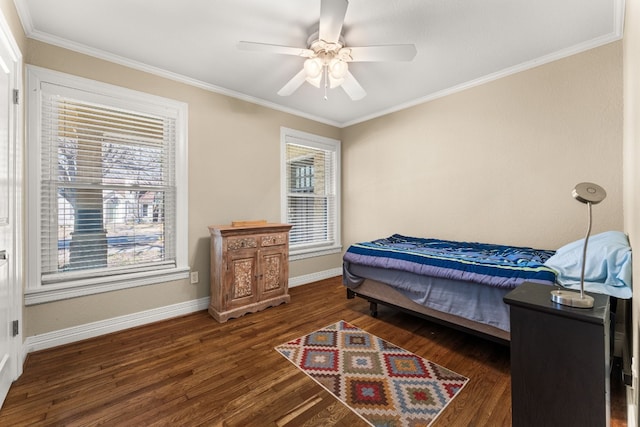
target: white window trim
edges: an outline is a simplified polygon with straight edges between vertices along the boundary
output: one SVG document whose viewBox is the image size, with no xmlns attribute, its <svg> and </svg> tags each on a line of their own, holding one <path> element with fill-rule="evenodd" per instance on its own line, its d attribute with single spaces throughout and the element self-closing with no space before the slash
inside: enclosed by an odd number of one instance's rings
<svg viewBox="0 0 640 427">
<path fill-rule="evenodd" d="M 188 198 L 187 145 L 188 107 L 185 103 L 120 87 L 50 70 L 27 64 L 28 123 L 27 128 L 27 227 L 27 279 L 25 293 L 25 305 L 30 305 L 158 283 L 185 279 L 189 277 L 188 255 Z M 72 281 L 57 285 L 43 285 L 41 280 L 40 227 L 41 222 L 40 199 L 41 104 L 39 87 L 44 83 L 51 83 L 115 98 L 134 109 L 138 106 L 148 112 L 151 105 L 159 112 L 165 112 L 169 109 L 177 113 L 176 143 L 176 168 L 175 172 L 177 185 L 176 238 L 176 267 L 160 270 Z"/>
<path fill-rule="evenodd" d="M 291 261 L 308 258 L 328 255 L 342 252 L 341 234 L 341 141 L 334 139 L 316 135 L 284 127 L 281 128 L 281 222 L 285 223 L 288 221 L 287 212 L 287 172 L 286 147 L 288 138 L 296 139 L 305 145 L 316 148 L 336 152 L 335 176 L 336 184 L 336 203 L 335 238 L 333 244 L 322 244 L 314 246 L 307 246 L 300 248 L 290 246 L 289 257 Z"/>
</svg>

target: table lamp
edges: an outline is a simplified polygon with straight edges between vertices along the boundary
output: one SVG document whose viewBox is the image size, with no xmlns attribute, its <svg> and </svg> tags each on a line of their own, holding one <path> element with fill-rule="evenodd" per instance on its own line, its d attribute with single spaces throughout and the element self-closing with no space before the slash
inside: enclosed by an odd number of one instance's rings
<svg viewBox="0 0 640 427">
<path fill-rule="evenodd" d="M 606 191 L 595 183 L 584 182 L 576 185 L 572 192 L 572 196 L 577 200 L 587 205 L 588 213 L 588 226 L 586 235 L 584 242 L 580 282 L 580 292 L 561 289 L 551 291 L 551 300 L 557 303 L 568 306 L 580 308 L 592 308 L 594 304 L 594 298 L 584 293 L 584 281 L 586 258 L 588 241 L 591 230 L 592 218 L 592 205 L 600 203 L 606 196 Z"/>
</svg>

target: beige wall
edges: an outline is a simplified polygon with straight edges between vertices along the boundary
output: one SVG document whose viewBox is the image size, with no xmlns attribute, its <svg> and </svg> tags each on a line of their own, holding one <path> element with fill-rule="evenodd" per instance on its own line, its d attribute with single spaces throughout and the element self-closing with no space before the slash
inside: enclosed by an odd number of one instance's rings
<svg viewBox="0 0 640 427">
<path fill-rule="evenodd" d="M 26 47 L 26 38 L 22 26 L 21 22 L 17 14 L 13 0 L 0 0 L 0 8 L 10 28 L 18 46 L 24 56 L 24 54 Z"/>
<path fill-rule="evenodd" d="M 592 181 L 606 188 L 609 197 L 594 209 L 594 232 L 623 229 L 622 194 L 622 42 L 616 42 L 399 112 L 344 129 L 342 133 L 343 151 L 343 245 L 385 236 L 391 233 L 531 246 L 552 249 L 583 237 L 587 226 L 586 207 L 571 198 L 571 191 L 577 182 Z"/>
<path fill-rule="evenodd" d="M 228 97 L 29 39 L 24 62 L 39 66 L 186 102 L 189 106 L 188 147 L 189 155 L 189 264 L 194 271 L 199 271 L 200 283 L 192 286 L 187 280 L 155 285 L 26 307 L 24 313 L 24 333 L 26 337 L 91 322 L 208 296 L 209 258 L 209 236 L 207 226 L 214 224 L 229 224 L 232 220 L 264 219 L 274 222 L 280 222 L 280 127 L 283 126 L 332 138 L 339 139 L 340 129 Z M 290 273 L 293 278 L 340 266 L 340 254 L 291 262 Z"/>
<path fill-rule="evenodd" d="M 624 145 L 624 202 L 625 228 L 629 234 L 630 242 L 633 248 L 640 248 L 640 103 L 640 5 L 638 1 L 627 1 L 626 8 L 623 61 L 624 60 Z M 640 295 L 637 284 L 632 301 L 632 353 L 636 361 L 640 360 L 639 340 L 640 318 Z M 635 403 L 632 408 L 630 420 L 635 420 L 635 424 L 628 425 L 638 425 L 638 410 L 639 390 L 633 391 L 634 398 L 627 400 Z M 640 262 L 635 262 L 633 268 L 633 277 L 640 277 Z"/>
</svg>

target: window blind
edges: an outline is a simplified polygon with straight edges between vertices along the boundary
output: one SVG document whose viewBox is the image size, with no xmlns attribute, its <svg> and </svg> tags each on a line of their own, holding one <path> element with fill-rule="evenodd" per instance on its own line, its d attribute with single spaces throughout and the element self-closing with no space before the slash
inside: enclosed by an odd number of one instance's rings
<svg viewBox="0 0 640 427">
<path fill-rule="evenodd" d="M 334 149 L 303 144 L 291 137 L 286 144 L 286 178 L 287 200 L 287 222 L 293 225 L 290 234 L 290 242 L 292 247 L 309 247 L 321 245 L 334 245 L 336 238 L 336 218 L 337 214 L 335 169 L 336 165 L 336 154 Z"/>
<path fill-rule="evenodd" d="M 176 133 L 176 120 L 172 117 L 143 113 L 54 93 L 43 92 L 41 110 L 41 271 L 43 284 L 86 278 L 176 267 L 175 217 L 176 205 L 175 151 Z"/>
</svg>

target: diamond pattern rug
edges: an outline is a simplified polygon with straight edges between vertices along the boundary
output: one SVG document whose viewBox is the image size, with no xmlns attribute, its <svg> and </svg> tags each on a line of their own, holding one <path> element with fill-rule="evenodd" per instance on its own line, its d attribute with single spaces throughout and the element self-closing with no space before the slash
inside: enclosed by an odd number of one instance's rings
<svg viewBox="0 0 640 427">
<path fill-rule="evenodd" d="M 394 345 L 343 321 L 339 321 L 326 327 L 276 347 L 277 351 L 344 403 L 372 426 L 409 426 L 413 427 L 430 425 L 467 382 L 467 378 Z"/>
</svg>

